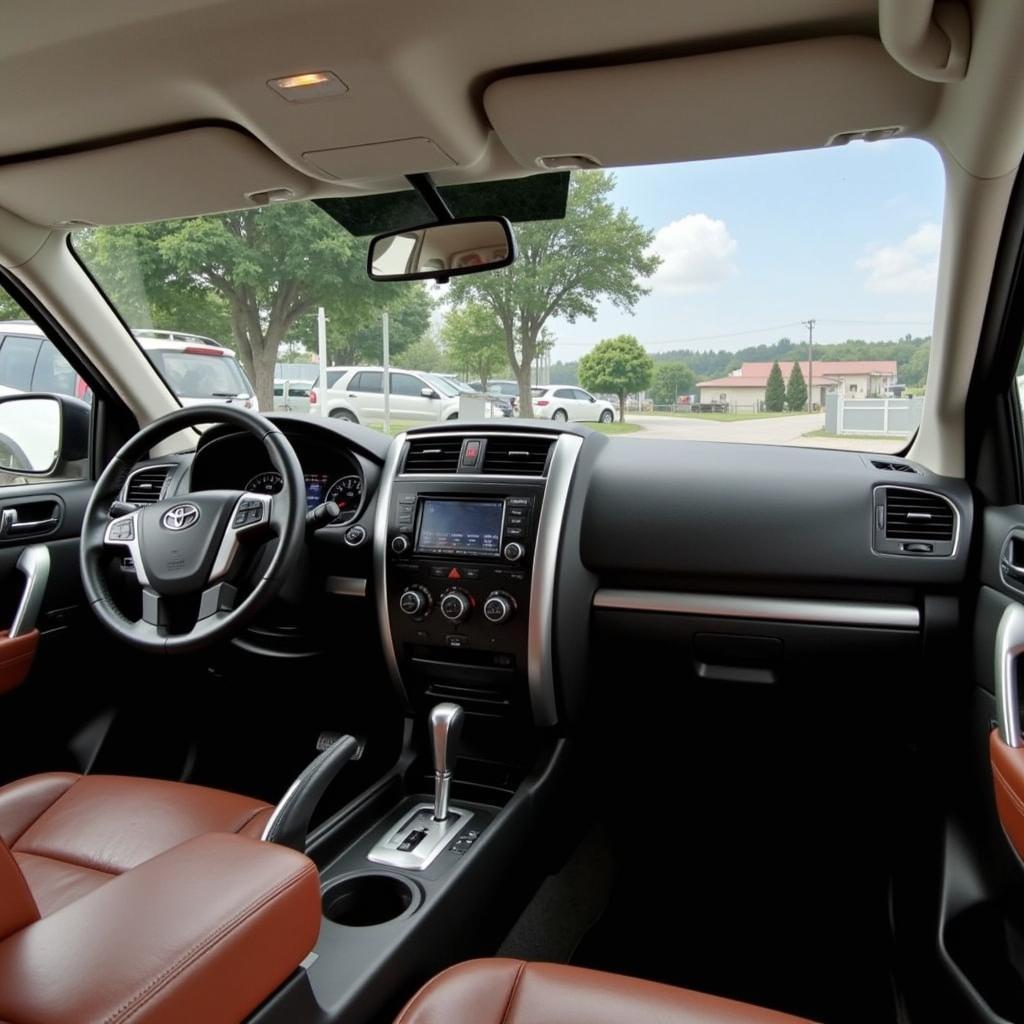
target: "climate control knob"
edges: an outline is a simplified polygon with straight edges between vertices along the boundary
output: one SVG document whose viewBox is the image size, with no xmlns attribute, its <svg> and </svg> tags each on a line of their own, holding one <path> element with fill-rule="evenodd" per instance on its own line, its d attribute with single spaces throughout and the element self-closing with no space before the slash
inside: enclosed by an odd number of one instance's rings
<svg viewBox="0 0 1024 1024">
<path fill-rule="evenodd" d="M 468 594 L 461 590 L 453 589 L 445 593 L 440 599 L 440 609 L 443 616 L 451 623 L 457 624 L 463 621 L 469 616 L 472 606 L 472 601 Z"/>
<path fill-rule="evenodd" d="M 405 589 L 399 599 L 399 606 L 402 612 L 413 618 L 423 618 L 429 613 L 432 603 L 431 594 L 423 587 L 414 585 Z"/>
<path fill-rule="evenodd" d="M 409 540 L 403 535 L 396 535 L 391 542 L 391 549 L 395 554 L 400 555 L 406 552 L 409 547 Z"/>
<path fill-rule="evenodd" d="M 510 542 L 504 546 L 503 555 L 506 560 L 512 562 L 519 561 L 526 553 L 523 545 L 517 542 Z"/>
<path fill-rule="evenodd" d="M 516 608 L 515 600 L 508 594 L 502 591 L 493 591 L 486 599 L 483 606 L 484 617 L 490 622 L 495 625 L 503 623 L 512 617 Z"/>
</svg>

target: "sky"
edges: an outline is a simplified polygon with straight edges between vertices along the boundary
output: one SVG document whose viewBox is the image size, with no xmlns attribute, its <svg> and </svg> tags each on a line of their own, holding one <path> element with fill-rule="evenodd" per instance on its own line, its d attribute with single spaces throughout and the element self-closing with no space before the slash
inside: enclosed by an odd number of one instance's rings
<svg viewBox="0 0 1024 1024">
<path fill-rule="evenodd" d="M 829 343 L 854 338 L 881 340 L 931 333 L 944 187 L 941 159 L 931 145 L 915 140 L 888 140 L 804 152 L 617 170 L 613 200 L 655 233 L 654 249 L 664 260 L 632 316 L 603 303 L 595 321 L 551 321 L 557 340 L 552 360 L 576 360 L 601 339 L 622 333 L 634 334 L 650 352 L 680 348 L 734 350 L 787 337 L 806 339 L 801 320 L 816 319 L 815 342 Z"/>
</svg>

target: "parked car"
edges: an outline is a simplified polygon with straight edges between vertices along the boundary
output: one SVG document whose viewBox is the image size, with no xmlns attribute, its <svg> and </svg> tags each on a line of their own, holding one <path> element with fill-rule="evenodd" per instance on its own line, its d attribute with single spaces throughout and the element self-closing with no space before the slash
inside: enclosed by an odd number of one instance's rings
<svg viewBox="0 0 1024 1024">
<path fill-rule="evenodd" d="M 459 391 L 451 382 L 430 374 L 417 371 L 393 368 L 390 372 L 390 414 L 393 420 L 401 422 L 433 422 L 457 419 L 459 415 Z M 329 416 L 359 423 L 382 422 L 384 414 L 383 367 L 356 367 L 340 372 L 331 383 L 332 370 L 328 371 L 328 390 L 322 398 L 317 388 L 310 389 L 310 411 L 319 410 L 321 401 L 326 401 Z M 488 404 L 484 411 L 486 416 L 493 416 L 493 406 Z"/>
<path fill-rule="evenodd" d="M 531 390 L 535 416 L 560 421 L 592 422 L 611 423 L 615 418 L 615 408 L 611 403 L 597 398 L 582 388 L 566 386 L 535 386 Z"/>
<path fill-rule="evenodd" d="M 274 380 L 274 410 L 283 412 L 306 413 L 310 412 L 310 393 L 313 386 L 312 381 L 278 379 Z"/>
<path fill-rule="evenodd" d="M 431 378 L 436 379 L 445 385 L 455 388 L 459 394 L 480 394 L 479 390 L 449 374 L 430 374 Z M 486 397 L 493 408 L 495 414 L 505 417 L 510 417 L 514 415 L 514 409 L 513 402 L 507 398 L 492 394 L 487 394 Z"/>
<path fill-rule="evenodd" d="M 485 389 L 482 382 L 478 380 L 468 384 L 475 391 L 486 391 L 487 394 L 507 400 L 511 405 L 514 411 L 518 408 L 519 387 L 518 382 L 511 380 L 489 380 Z"/>
<path fill-rule="evenodd" d="M 183 405 L 187 406 L 219 401 L 259 412 L 255 390 L 244 372 L 233 351 L 206 337 L 178 332 L 139 329 L 132 332 L 154 366 L 169 384 Z M 0 321 L 0 395 L 21 392 L 42 392 L 57 393 L 90 400 L 89 388 L 71 365 L 32 321 Z"/>
</svg>

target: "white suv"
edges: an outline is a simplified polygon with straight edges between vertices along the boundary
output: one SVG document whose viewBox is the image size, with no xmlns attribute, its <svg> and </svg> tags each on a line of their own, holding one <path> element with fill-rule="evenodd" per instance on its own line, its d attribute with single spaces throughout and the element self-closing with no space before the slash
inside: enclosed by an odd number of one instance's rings
<svg viewBox="0 0 1024 1024">
<path fill-rule="evenodd" d="M 315 387 L 310 393 L 310 412 L 321 413 L 321 403 L 326 402 L 329 416 L 357 423 L 382 422 L 384 414 L 383 367 L 335 368 L 327 369 L 328 388 L 324 396 Z M 397 422 L 437 422 L 459 418 L 460 392 L 451 382 L 430 373 L 392 368 L 390 372 L 390 417 Z M 490 402 L 485 407 L 485 416 L 491 416 L 494 411 Z"/>
<path fill-rule="evenodd" d="M 184 406 L 216 402 L 240 405 L 258 412 L 258 403 L 252 386 L 237 360 L 234 352 L 203 336 L 176 332 L 140 329 L 132 332 L 150 360 Z M 58 393 L 88 399 L 88 387 L 36 324 L 29 320 L 0 322 L 0 395 L 22 392 Z"/>
<path fill-rule="evenodd" d="M 582 388 L 571 386 L 535 386 L 531 390 L 534 413 L 537 418 L 547 418 L 559 421 L 573 421 L 611 423 L 615 418 L 615 409 L 611 403 L 598 399 Z"/>
</svg>

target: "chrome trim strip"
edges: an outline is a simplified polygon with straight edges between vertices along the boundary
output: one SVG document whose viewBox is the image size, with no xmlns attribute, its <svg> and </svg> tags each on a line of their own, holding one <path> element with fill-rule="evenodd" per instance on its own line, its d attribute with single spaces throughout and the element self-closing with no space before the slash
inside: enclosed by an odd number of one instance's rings
<svg viewBox="0 0 1024 1024">
<path fill-rule="evenodd" d="M 921 622 L 920 610 L 914 606 L 860 602 L 777 598 L 608 588 L 597 590 L 593 600 L 593 607 L 619 610 L 730 618 L 753 619 L 819 624 L 900 629 L 919 629 Z"/>
<path fill-rule="evenodd" d="M 387 602 L 387 567 L 388 523 L 394 481 L 405 449 L 408 434 L 402 433 L 394 437 L 385 461 L 376 498 L 373 538 L 373 563 L 376 607 L 386 665 L 403 703 L 408 705 L 408 696 L 405 691 L 396 657 Z"/>
<path fill-rule="evenodd" d="M 17 608 L 8 635 L 12 639 L 34 630 L 42 604 L 50 572 L 50 556 L 48 548 L 40 544 L 25 547 L 18 560 L 15 568 L 25 576 L 25 588 Z"/>
<path fill-rule="evenodd" d="M 1017 748 L 1023 746 L 1020 717 L 1017 661 L 1024 653 L 1024 606 L 1013 600 L 1004 611 L 997 630 L 995 652 L 995 676 L 998 732 L 1003 742 L 1011 747 Z"/>
<path fill-rule="evenodd" d="M 871 528 L 871 547 L 872 553 L 884 557 L 898 557 L 903 558 L 910 557 L 955 558 L 959 548 L 961 528 L 961 514 L 958 506 L 948 495 L 921 487 L 912 485 L 906 486 L 900 484 L 890 483 L 874 485 L 872 491 Z M 947 503 L 953 511 L 954 517 L 954 531 L 951 552 L 947 555 L 908 555 L 895 552 L 878 551 L 874 546 L 875 536 L 875 521 L 876 495 L 879 490 L 893 490 L 914 491 L 939 498 Z M 887 539 L 884 531 L 888 526 L 888 504 L 886 499 L 886 525 L 882 533 L 883 539 Z M 919 538 L 924 542 L 928 542 L 929 538 Z M 912 542 L 913 538 L 905 538 Z"/>
<path fill-rule="evenodd" d="M 136 475 L 140 473 L 157 469 L 166 469 L 168 470 L 161 488 L 160 493 L 156 501 L 162 500 L 167 491 L 169 483 L 175 469 L 178 468 L 177 464 L 171 463 L 165 464 L 152 464 L 136 468 L 127 475 L 121 489 L 119 496 L 120 501 L 125 502 L 130 481 Z"/>
<path fill-rule="evenodd" d="M 528 682 L 534 721 L 537 726 L 551 726 L 557 723 L 557 706 L 554 674 L 553 643 L 554 604 L 560 542 L 570 485 L 584 440 L 576 435 L 562 434 L 557 438 L 549 461 L 546 486 L 542 497 L 533 562 L 528 623 L 528 648 L 527 652 Z"/>
<path fill-rule="evenodd" d="M 328 576 L 326 579 L 325 588 L 327 592 L 332 594 L 353 597 L 365 597 L 367 590 L 367 580 L 362 578 L 335 576 Z"/>
</svg>

